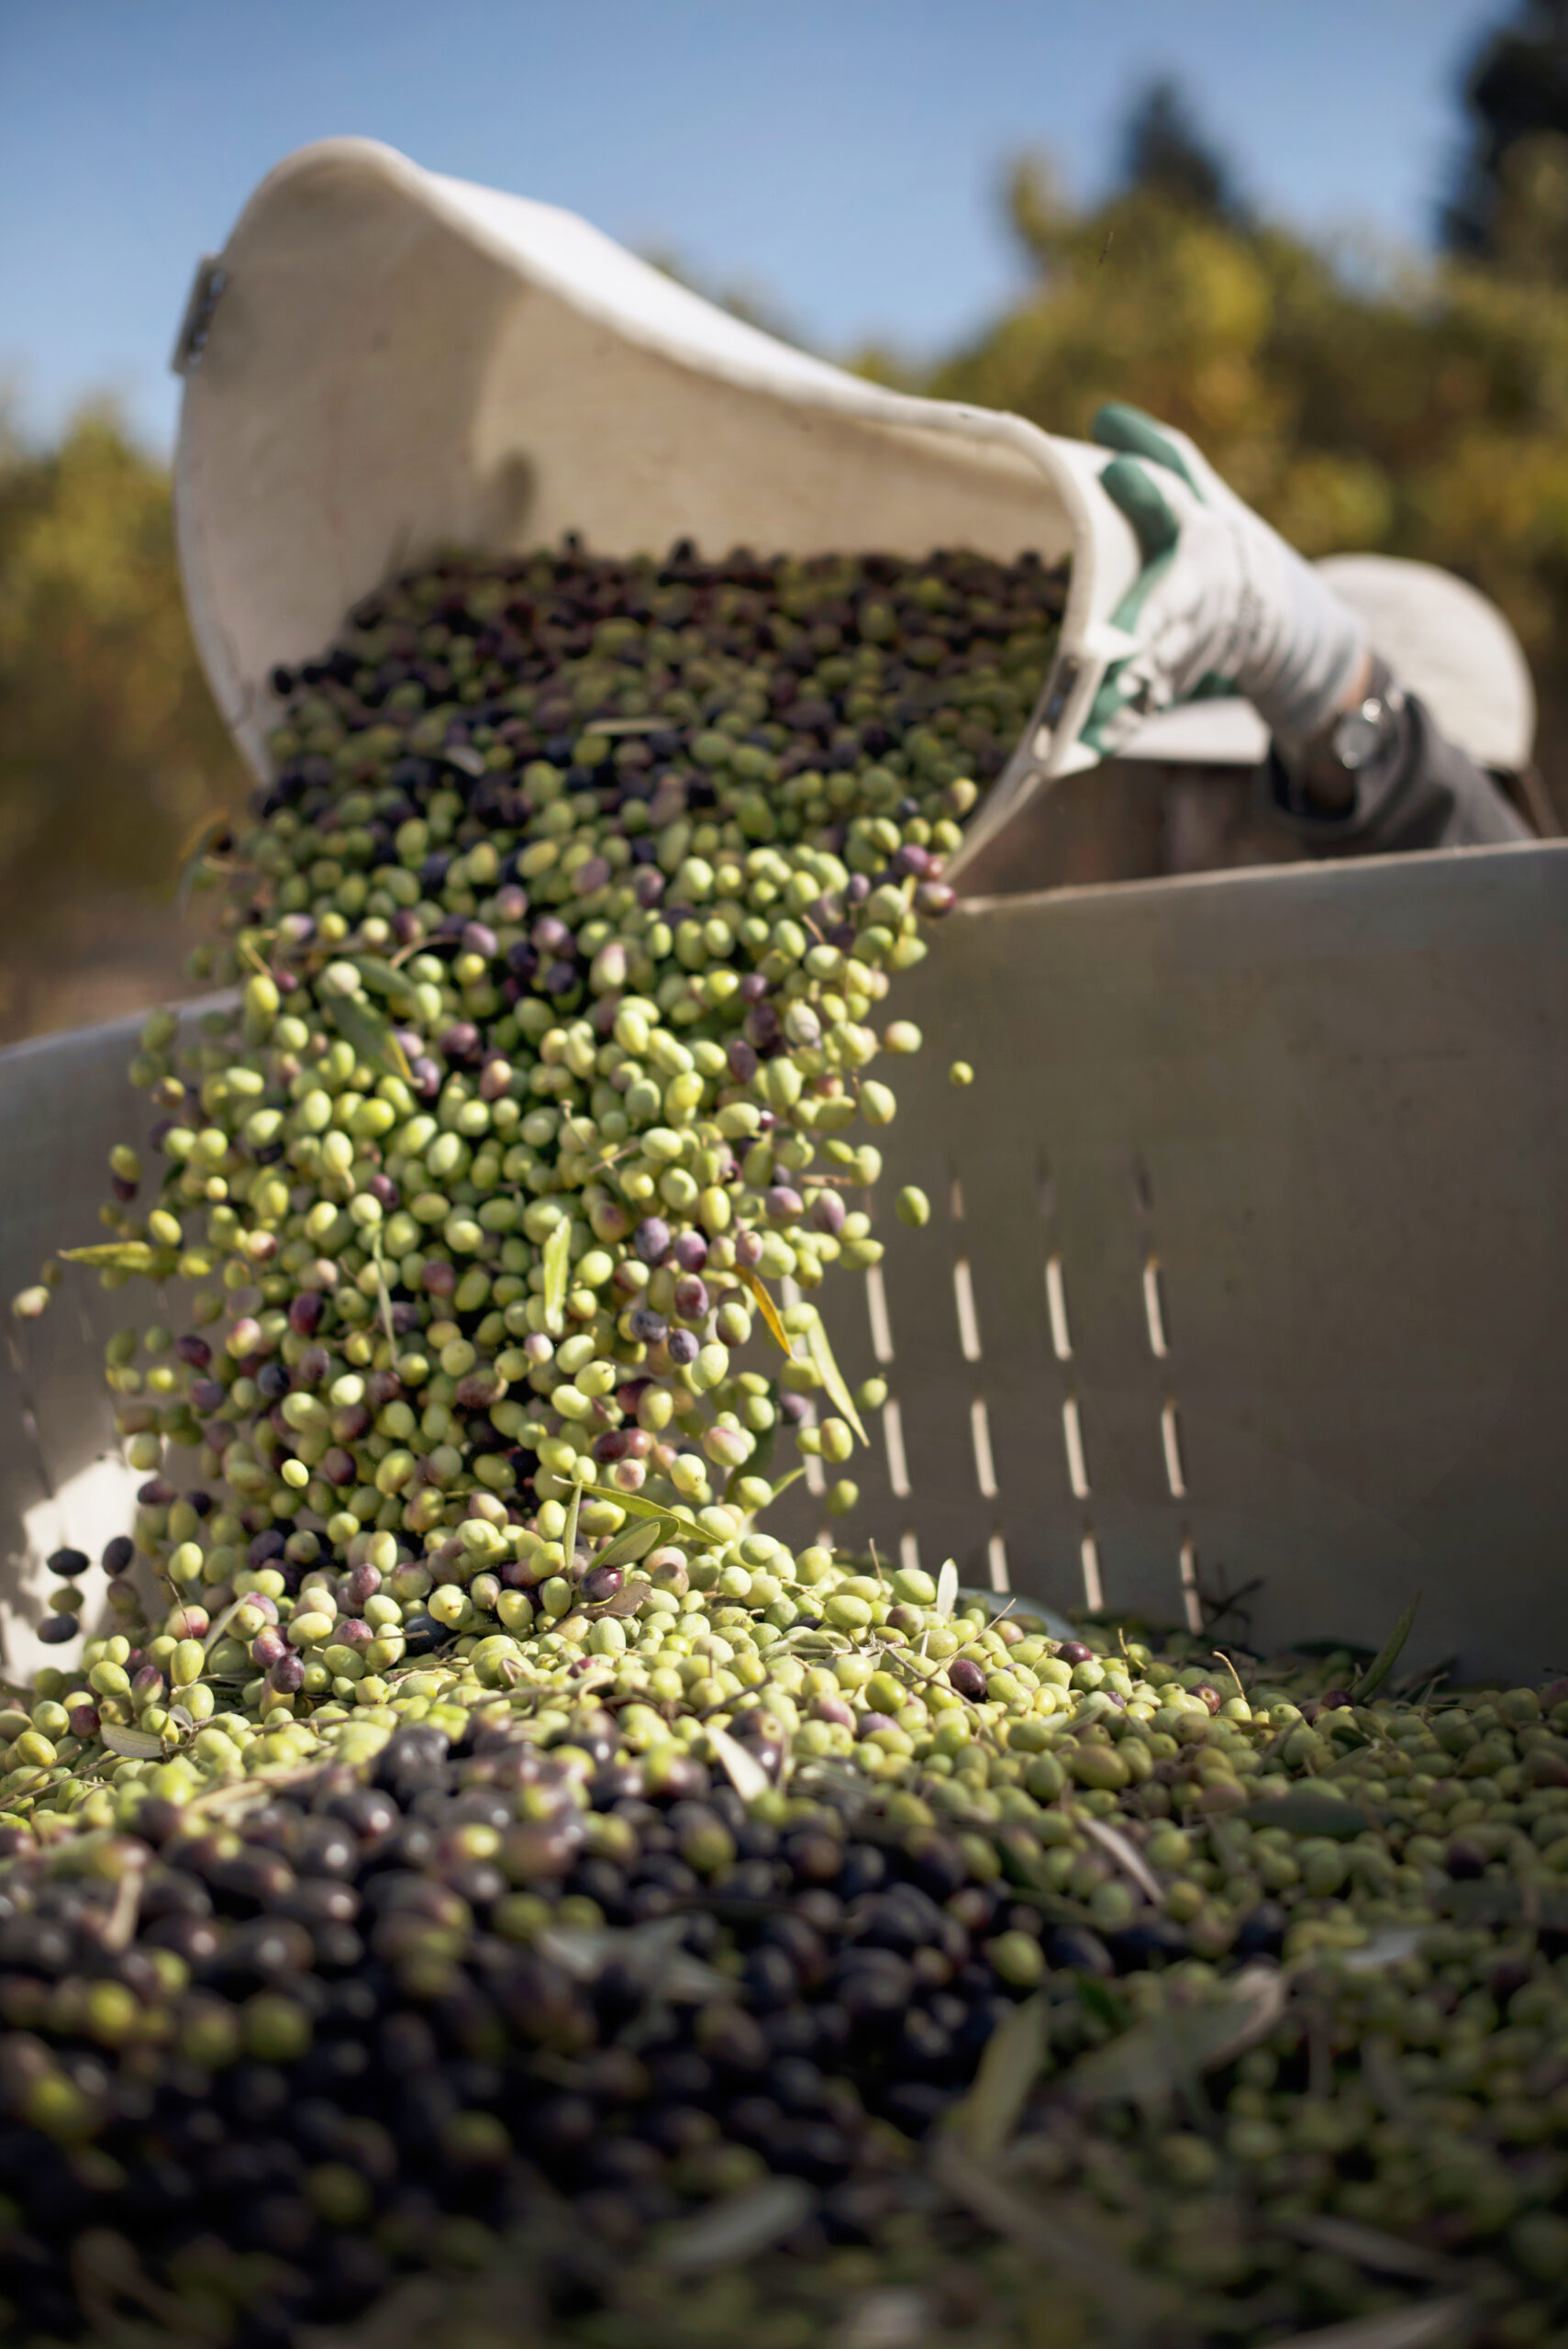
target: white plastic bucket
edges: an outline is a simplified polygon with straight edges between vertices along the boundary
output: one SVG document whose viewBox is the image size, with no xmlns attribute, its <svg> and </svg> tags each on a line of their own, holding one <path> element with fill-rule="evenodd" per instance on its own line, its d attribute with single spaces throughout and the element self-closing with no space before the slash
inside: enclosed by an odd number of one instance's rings
<svg viewBox="0 0 1568 2349">
<path fill-rule="evenodd" d="M 1140 561 L 1130 528 L 1097 484 L 1109 453 L 1002 413 L 895 394 L 800 352 L 707 303 L 564 210 L 430 173 L 378 142 L 339 138 L 298 150 L 270 173 L 249 202 L 220 256 L 203 263 L 175 358 L 187 377 L 176 462 L 180 549 L 195 640 L 225 718 L 258 772 L 274 708 L 271 668 L 319 651 L 356 601 L 391 574 L 443 546 L 520 552 L 575 529 L 602 553 L 659 551 L 684 536 L 713 553 L 744 543 L 766 552 L 872 548 L 916 557 L 940 544 L 1073 564 L 1059 657 L 1033 722 L 971 835 L 976 846 L 1039 780 L 1093 762 L 1074 742 L 1105 666 L 1127 641 L 1108 621 Z"/>
</svg>

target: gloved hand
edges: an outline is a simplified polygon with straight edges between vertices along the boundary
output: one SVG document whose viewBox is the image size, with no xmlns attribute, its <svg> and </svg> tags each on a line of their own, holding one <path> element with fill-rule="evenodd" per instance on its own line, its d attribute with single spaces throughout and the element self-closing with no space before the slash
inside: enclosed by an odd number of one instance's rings
<svg viewBox="0 0 1568 2349">
<path fill-rule="evenodd" d="M 1335 596 L 1308 564 L 1227 487 L 1187 438 L 1125 405 L 1102 406 L 1091 428 L 1095 441 L 1120 451 L 1100 476 L 1105 489 L 1133 525 L 1145 565 L 1112 618 L 1137 643 L 1137 650 L 1112 663 L 1101 683 L 1081 739 L 1106 755 L 1121 748 L 1146 718 L 1177 703 L 1219 690 L 1250 699 L 1287 751 L 1313 739 L 1347 701 L 1365 669 L 1367 646 L 1361 620 Z"/>
</svg>

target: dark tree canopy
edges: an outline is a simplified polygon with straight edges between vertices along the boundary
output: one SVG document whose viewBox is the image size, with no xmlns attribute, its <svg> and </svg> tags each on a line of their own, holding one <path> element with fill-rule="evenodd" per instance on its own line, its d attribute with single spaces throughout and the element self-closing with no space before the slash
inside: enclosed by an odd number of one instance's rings
<svg viewBox="0 0 1568 2349">
<path fill-rule="evenodd" d="M 1562 274 L 1568 252 L 1562 234 L 1562 184 L 1568 176 L 1568 0 L 1521 0 L 1513 16 L 1485 39 L 1463 81 L 1463 95 L 1470 119 L 1470 140 L 1440 221 L 1444 243 L 1455 252 L 1500 263 L 1522 275 Z"/>
<path fill-rule="evenodd" d="M 1121 183 L 1126 191 L 1148 194 L 1213 217 L 1234 217 L 1240 208 L 1228 163 L 1201 128 L 1184 92 L 1173 78 L 1164 75 L 1149 83 L 1129 110 L 1121 133 Z"/>
</svg>

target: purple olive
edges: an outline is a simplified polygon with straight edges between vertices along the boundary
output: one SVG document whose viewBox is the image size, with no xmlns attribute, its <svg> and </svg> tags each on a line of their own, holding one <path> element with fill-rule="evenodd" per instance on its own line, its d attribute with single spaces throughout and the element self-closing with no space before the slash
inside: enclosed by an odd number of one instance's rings
<svg viewBox="0 0 1568 2349">
<path fill-rule="evenodd" d="M 632 1234 L 632 1246 L 639 1258 L 651 1268 L 662 1262 L 671 1250 L 673 1236 L 670 1226 L 662 1217 L 651 1216 L 641 1221 Z"/>
<path fill-rule="evenodd" d="M 457 1021 L 447 1029 L 439 1038 L 439 1048 L 449 1062 L 466 1063 L 477 1057 L 481 1042 L 478 1028 L 470 1021 Z"/>
<path fill-rule="evenodd" d="M 340 1593 L 340 1603 L 357 1612 L 382 1587 L 381 1571 L 369 1560 L 350 1568 L 343 1579 Z"/>
</svg>

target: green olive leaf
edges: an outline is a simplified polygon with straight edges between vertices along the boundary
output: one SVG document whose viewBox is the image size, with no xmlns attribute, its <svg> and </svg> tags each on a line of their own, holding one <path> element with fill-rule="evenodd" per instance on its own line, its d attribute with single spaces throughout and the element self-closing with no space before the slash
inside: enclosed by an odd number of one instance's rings
<svg viewBox="0 0 1568 2349">
<path fill-rule="evenodd" d="M 1471 2323 L 1476 2313 L 1476 2303 L 1467 2296 L 1451 2295 L 1385 2310 L 1378 2314 L 1296 2334 L 1277 2343 L 1276 2349 L 1435 2349 Z"/>
<path fill-rule="evenodd" d="M 793 1347 L 775 1302 L 765 1286 L 753 1271 L 746 1267 L 738 1267 L 739 1275 L 756 1303 L 770 1333 L 787 1357 L 793 1359 Z"/>
<path fill-rule="evenodd" d="M 639 1495 L 628 1493 L 613 1487 L 590 1484 L 579 1488 L 595 1497 L 612 1502 L 634 1518 L 653 1519 L 669 1529 L 668 1538 L 701 1547 L 717 1547 L 724 1538 L 705 1529 L 687 1512 L 676 1507 L 649 1500 Z"/>
<path fill-rule="evenodd" d="M 940 1620 L 951 1619 L 959 1593 L 959 1575 L 955 1561 L 950 1557 L 944 1563 L 939 1573 L 935 1606 L 935 1610 Z"/>
<path fill-rule="evenodd" d="M 1356 1686 L 1354 1692 L 1356 1704 L 1362 1704 L 1388 1677 L 1405 1645 L 1415 1620 L 1420 1601 L 1418 1592 L 1401 1614 L 1386 1642 Z"/>
<path fill-rule="evenodd" d="M 63 1260 L 85 1264 L 101 1269 L 149 1274 L 163 1269 L 176 1261 L 174 1252 L 155 1250 L 145 1241 L 119 1241 L 95 1244 L 59 1252 Z"/>
<path fill-rule="evenodd" d="M 663 1520 L 634 1518 L 632 1522 L 612 1540 L 595 1558 L 595 1566 L 619 1565 L 638 1562 L 658 1545 L 662 1534 Z M 618 1494 L 617 1506 L 623 1505 L 628 1496 Z M 595 1492 L 609 1489 L 595 1487 Z M 638 1585 L 639 1590 L 646 1588 L 645 1585 Z"/>
<path fill-rule="evenodd" d="M 230 833 L 229 818 L 218 813 L 201 819 L 184 847 L 176 880 L 173 902 L 182 914 L 185 911 L 195 886 L 195 874 L 216 845 Z"/>
<path fill-rule="evenodd" d="M 384 1075 L 398 1077 L 406 1084 L 411 1076 L 407 1062 L 386 1020 L 355 996 L 335 995 L 325 997 L 324 1008 L 342 1037 L 350 1044 L 359 1059 Z"/>
<path fill-rule="evenodd" d="M 389 1347 L 395 1356 L 396 1349 L 390 1295 L 385 1276 L 381 1228 L 373 1226 L 371 1232 L 371 1250 L 375 1279 L 378 1308 L 384 1334 Z"/>
<path fill-rule="evenodd" d="M 947 2125 L 958 2133 L 969 2153 L 983 2161 L 998 2155 L 1011 2138 L 1048 2054 L 1049 2001 L 1038 1994 L 1012 2009 L 987 2041 L 974 2085 L 949 2116 Z"/>
<path fill-rule="evenodd" d="M 651 1586 L 647 1583 L 628 1582 L 608 1599 L 590 1607 L 586 1611 L 595 1620 L 604 1617 L 626 1618 L 636 1614 L 644 1602 Z M 595 1566 L 604 1564 L 603 1557 L 595 1559 Z"/>
<path fill-rule="evenodd" d="M 581 1484 L 574 1484 L 568 1509 L 566 1522 L 562 1538 L 565 1573 L 571 1574 L 575 1554 L 578 1525 L 584 1488 Z"/>
<path fill-rule="evenodd" d="M 710 1749 L 720 1763 L 742 1802 L 749 1805 L 769 1791 L 771 1782 L 760 1761 L 727 1731 L 717 1724 L 711 1722 L 706 1725 L 706 1733 Z"/>
<path fill-rule="evenodd" d="M 559 1330 L 567 1291 L 571 1228 L 570 1218 L 563 1216 L 549 1233 L 542 1249 L 542 1265 L 544 1281 L 543 1298 L 549 1325 L 552 1330 Z"/>
<path fill-rule="evenodd" d="M 1223 2065 L 1270 2033 L 1283 2011 L 1287 1990 L 1286 1979 L 1276 1966 L 1247 1966 L 1226 1984 L 1224 1995 L 1208 2003 L 1154 2014 L 1076 2062 L 1064 2082 L 1074 2100 L 1081 2104 L 1127 2100 L 1152 2110 L 1163 2105 L 1186 2081 Z"/>
<path fill-rule="evenodd" d="M 161 1739 L 150 1731 L 116 1724 L 102 1724 L 98 1732 L 101 1742 L 113 1753 L 124 1758 L 149 1760 L 161 1756 L 163 1749 Z"/>
<path fill-rule="evenodd" d="M 1241 1815 L 1250 1825 L 1284 1828 L 1290 1833 L 1350 1841 L 1375 1824 L 1372 1816 L 1359 1806 L 1309 1785 L 1297 1783 L 1278 1798 L 1263 1798 L 1246 1806 Z"/>
<path fill-rule="evenodd" d="M 392 1001 L 411 1004 L 417 1000 L 414 983 L 405 972 L 381 958 L 364 953 L 357 953 L 351 958 L 365 985 Z"/>
<path fill-rule="evenodd" d="M 866 1433 L 851 1393 L 834 1357 L 819 1312 L 813 1319 L 806 1333 L 808 1358 L 820 1375 L 824 1386 L 841 1415 L 851 1425 L 862 1445 L 869 1444 Z"/>
<path fill-rule="evenodd" d="M 811 2216 L 816 2198 L 803 2180 L 775 2177 L 708 2205 L 695 2217 L 682 2221 L 665 2235 L 654 2254 L 662 2266 L 681 2272 L 726 2267 L 752 2257 L 795 2231 Z"/>
</svg>

